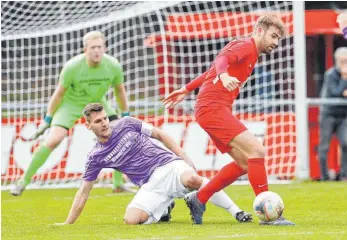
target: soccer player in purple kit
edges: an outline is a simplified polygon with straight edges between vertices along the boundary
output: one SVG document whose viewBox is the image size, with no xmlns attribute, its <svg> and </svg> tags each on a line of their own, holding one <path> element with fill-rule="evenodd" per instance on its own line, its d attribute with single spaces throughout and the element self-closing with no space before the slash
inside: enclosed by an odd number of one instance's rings
<svg viewBox="0 0 347 240">
<path fill-rule="evenodd" d="M 97 102 L 86 106 L 82 112 L 86 120 L 86 127 L 96 135 L 98 141 L 92 150 L 88 155 L 82 184 L 76 195 L 66 221 L 55 225 L 73 224 L 81 213 L 89 196 L 89 194 L 98 175 L 103 168 L 112 168 L 124 173 L 137 185 L 141 188 L 127 207 L 124 218 L 124 224 L 149 224 L 159 222 L 160 220 L 169 221 L 171 217 L 170 213 L 174 205 L 173 198 L 183 198 L 186 194 L 207 184 L 209 180 L 197 174 L 193 163 L 181 147 L 176 144 L 173 139 L 160 129 L 132 117 L 123 118 L 111 126 L 102 105 Z M 229 197 L 224 191 L 219 191 L 212 196 L 210 200 L 212 204 L 224 208 L 240 222 L 248 222 L 252 220 L 252 215 L 241 210 Z"/>
</svg>

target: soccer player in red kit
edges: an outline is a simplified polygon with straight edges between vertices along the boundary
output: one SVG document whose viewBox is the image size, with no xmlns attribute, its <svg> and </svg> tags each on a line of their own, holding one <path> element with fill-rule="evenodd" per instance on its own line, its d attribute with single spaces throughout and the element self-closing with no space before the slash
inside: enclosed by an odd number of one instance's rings
<svg viewBox="0 0 347 240">
<path fill-rule="evenodd" d="M 205 186 L 200 188 L 199 191 L 188 195 L 185 199 L 191 212 L 193 223 L 198 224 L 202 224 L 202 217 L 205 210 L 205 205 L 209 198 L 216 192 L 221 190 L 235 181 L 241 176 L 247 173 L 255 195 L 268 190 L 267 174 L 264 163 L 265 151 L 264 147 L 257 139 L 232 113 L 231 106 L 239 93 L 239 88 L 245 84 L 253 69 L 260 54 L 270 54 L 278 45 L 280 40 L 284 34 L 284 24 L 277 16 L 268 15 L 259 17 L 255 25 L 253 33 L 251 37 L 232 41 L 223 48 L 207 71 L 182 88 L 173 92 L 164 99 L 164 105 L 168 108 L 173 107 L 182 100 L 193 90 L 201 86 L 195 107 L 195 116 L 198 123 L 208 134 L 222 153 L 228 153 L 235 161 L 223 167 L 215 177 Z M 270 223 L 261 222 L 261 224 L 282 225 L 294 225 L 293 223 L 282 218 Z"/>
</svg>

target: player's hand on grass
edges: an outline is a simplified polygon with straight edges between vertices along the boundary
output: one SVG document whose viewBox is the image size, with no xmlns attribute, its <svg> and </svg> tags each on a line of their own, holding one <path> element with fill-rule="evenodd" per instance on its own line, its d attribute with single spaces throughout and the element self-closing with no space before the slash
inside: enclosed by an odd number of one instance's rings
<svg viewBox="0 0 347 240">
<path fill-rule="evenodd" d="M 51 225 L 53 226 L 63 226 L 68 224 L 64 222 L 60 223 L 55 223 Z"/>
<path fill-rule="evenodd" d="M 223 73 L 219 75 L 219 79 L 221 80 L 223 85 L 228 91 L 232 91 L 239 87 L 239 84 L 240 82 L 237 78 L 230 76 L 226 73 Z"/>
<path fill-rule="evenodd" d="M 45 130 L 49 128 L 52 120 L 52 117 L 48 116 L 47 115 L 44 119 L 44 120 L 40 125 L 34 134 L 31 138 L 33 140 L 35 140 L 41 135 L 45 132 Z"/>
<path fill-rule="evenodd" d="M 173 108 L 175 106 L 185 98 L 190 92 L 184 87 L 182 89 L 176 90 L 167 96 L 163 101 L 164 106 L 167 108 Z"/>
</svg>

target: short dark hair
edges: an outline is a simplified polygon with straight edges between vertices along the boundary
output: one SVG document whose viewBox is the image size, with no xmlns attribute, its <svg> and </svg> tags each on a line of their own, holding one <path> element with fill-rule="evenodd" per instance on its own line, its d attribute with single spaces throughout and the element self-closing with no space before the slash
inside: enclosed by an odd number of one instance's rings
<svg viewBox="0 0 347 240">
<path fill-rule="evenodd" d="M 88 104 L 83 110 L 82 113 L 86 120 L 89 122 L 91 113 L 96 112 L 101 112 L 104 108 L 102 104 L 98 103 L 92 103 Z"/>
<path fill-rule="evenodd" d="M 276 15 L 270 14 L 261 16 L 258 18 L 254 28 L 254 32 L 259 27 L 263 28 L 266 31 L 272 26 L 280 30 L 282 36 L 284 36 L 286 31 L 285 30 L 285 26 L 281 18 Z"/>
</svg>

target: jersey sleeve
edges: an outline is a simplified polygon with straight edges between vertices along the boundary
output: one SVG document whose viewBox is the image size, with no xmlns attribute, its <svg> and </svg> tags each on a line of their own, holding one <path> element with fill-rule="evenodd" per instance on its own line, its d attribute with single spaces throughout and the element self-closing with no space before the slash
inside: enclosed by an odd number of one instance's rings
<svg viewBox="0 0 347 240">
<path fill-rule="evenodd" d="M 73 75 L 68 65 L 65 65 L 61 71 L 60 74 L 59 79 L 59 83 L 66 89 L 70 87 L 72 83 L 72 77 Z"/>
<path fill-rule="evenodd" d="M 92 157 L 88 157 L 88 159 L 85 168 L 85 172 L 83 176 L 83 179 L 87 181 L 92 181 L 96 180 L 99 174 L 102 169 L 100 166 L 99 167 L 95 161 L 93 161 Z"/>
<path fill-rule="evenodd" d="M 220 73 L 227 72 L 228 65 L 232 65 L 236 63 L 237 63 L 237 57 L 234 55 L 228 57 L 223 55 L 218 57 L 217 57 L 215 61 L 214 62 L 214 66 L 216 71 L 217 77 Z"/>
<path fill-rule="evenodd" d="M 137 132 L 145 135 L 149 137 L 151 137 L 153 129 L 153 127 L 152 125 L 137 119 L 132 117 L 125 117 L 120 121 L 126 121 L 123 123 L 127 125 L 125 126 L 130 126 L 134 129 L 133 130 Z"/>
<path fill-rule="evenodd" d="M 115 86 L 123 83 L 124 81 L 124 73 L 122 67 L 120 63 L 117 59 L 114 58 L 112 61 L 112 68 L 114 69 L 115 75 L 114 79 L 113 80 L 113 85 Z"/>
<path fill-rule="evenodd" d="M 202 85 L 202 84 L 206 79 L 206 77 L 208 73 L 208 71 L 205 72 L 201 75 L 200 75 L 193 80 L 191 81 L 185 86 L 188 91 L 191 92 Z"/>
</svg>

